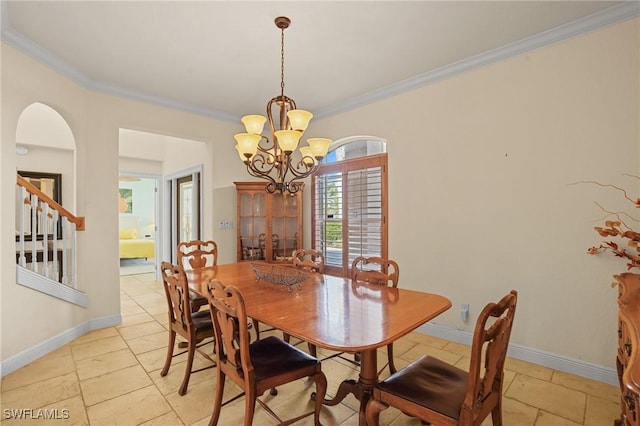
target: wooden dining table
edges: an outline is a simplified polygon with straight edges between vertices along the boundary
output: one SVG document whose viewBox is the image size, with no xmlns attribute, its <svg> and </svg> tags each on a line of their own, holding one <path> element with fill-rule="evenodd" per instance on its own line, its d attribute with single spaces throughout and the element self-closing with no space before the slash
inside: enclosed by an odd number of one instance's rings
<svg viewBox="0 0 640 426">
<path fill-rule="evenodd" d="M 190 287 L 196 293 L 206 296 L 206 284 L 214 278 L 226 285 L 232 285 L 239 289 L 243 296 L 248 316 L 252 318 L 319 347 L 341 352 L 360 353 L 360 368 L 358 380 L 346 380 L 342 382 L 334 398 L 324 401 L 326 405 L 336 405 L 350 392 L 360 401 L 359 414 L 359 425 L 366 424 L 364 411 L 373 388 L 378 383 L 377 350 L 399 339 L 451 307 L 451 302 L 441 295 L 406 289 L 389 287 L 353 281 L 347 278 L 311 273 L 298 285 L 288 286 L 257 279 L 250 262 L 231 263 L 185 271 Z M 273 268 L 287 268 L 274 264 Z M 277 269 L 273 272 L 283 272 Z M 261 265 L 268 268 L 268 264 Z"/>
</svg>

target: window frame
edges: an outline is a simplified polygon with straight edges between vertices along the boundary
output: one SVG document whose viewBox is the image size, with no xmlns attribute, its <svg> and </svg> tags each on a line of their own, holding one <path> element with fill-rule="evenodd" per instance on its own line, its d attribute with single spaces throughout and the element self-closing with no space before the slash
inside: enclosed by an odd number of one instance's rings
<svg viewBox="0 0 640 426">
<path fill-rule="evenodd" d="M 350 273 L 348 236 L 349 218 L 346 185 L 349 172 L 359 170 L 380 167 L 382 191 L 381 209 L 380 256 L 384 258 L 388 258 L 388 175 L 387 171 L 388 161 L 388 154 L 386 153 L 377 154 L 342 160 L 331 163 L 321 165 L 311 180 L 311 231 L 312 247 L 319 249 L 316 233 L 318 222 L 316 215 L 317 188 L 316 183 L 317 177 L 328 174 L 337 172 L 341 173 L 342 182 L 342 250 L 342 264 L 341 268 L 325 264 L 325 274 L 349 277 Z"/>
</svg>

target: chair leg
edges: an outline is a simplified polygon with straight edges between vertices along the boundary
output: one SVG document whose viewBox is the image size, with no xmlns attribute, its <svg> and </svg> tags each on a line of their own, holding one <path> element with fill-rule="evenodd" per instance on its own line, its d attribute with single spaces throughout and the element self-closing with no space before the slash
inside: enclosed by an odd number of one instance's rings
<svg viewBox="0 0 640 426">
<path fill-rule="evenodd" d="M 317 358 L 317 347 L 314 345 L 310 343 L 308 343 L 308 347 L 309 353 L 310 355 Z"/>
<path fill-rule="evenodd" d="M 366 407 L 365 412 L 367 424 L 369 426 L 379 426 L 379 418 L 380 412 L 388 408 L 388 405 L 384 404 L 377 400 L 370 399 Z"/>
<path fill-rule="evenodd" d="M 387 346 L 388 362 L 390 373 L 393 374 L 397 372 L 396 368 L 394 364 L 393 346 L 393 342 Z"/>
<path fill-rule="evenodd" d="M 189 341 L 188 355 L 188 359 L 186 364 L 184 377 L 178 393 L 182 396 L 186 394 L 191 372 L 195 353 L 196 345 L 195 339 L 193 336 Z"/>
<path fill-rule="evenodd" d="M 166 358 L 165 363 L 161 372 L 161 376 L 166 376 L 169 370 L 171 363 L 173 355 L 174 348 L 176 337 L 176 333 L 172 329 L 169 333 L 169 339 Z"/>
<path fill-rule="evenodd" d="M 252 426 L 253 420 L 255 409 L 257 395 L 255 389 L 250 386 L 246 389 L 245 398 L 245 411 L 244 426 Z"/>
<path fill-rule="evenodd" d="M 496 405 L 493 409 L 491 413 L 492 421 L 493 426 L 502 426 L 502 398 L 498 398 Z"/>
<path fill-rule="evenodd" d="M 283 340 L 288 343 L 290 343 L 290 337 L 292 337 L 288 334 L 283 332 Z"/>
<path fill-rule="evenodd" d="M 226 375 L 218 368 L 218 379 L 215 392 L 214 401 L 214 407 L 211 419 L 210 418 L 209 426 L 216 426 L 218 422 L 222 406 L 222 402 L 224 390 Z"/>
<path fill-rule="evenodd" d="M 256 337 L 256 341 L 259 340 L 260 340 L 260 336 L 259 323 L 257 320 L 253 319 L 252 321 L 253 325 L 254 330 L 255 328 Z"/>
<path fill-rule="evenodd" d="M 325 375 L 321 373 L 317 373 L 310 377 L 315 381 L 316 387 L 315 401 L 314 422 L 315 426 L 320 426 L 320 414 L 323 404 L 324 398 L 326 394 L 327 386 L 327 380 Z"/>
</svg>

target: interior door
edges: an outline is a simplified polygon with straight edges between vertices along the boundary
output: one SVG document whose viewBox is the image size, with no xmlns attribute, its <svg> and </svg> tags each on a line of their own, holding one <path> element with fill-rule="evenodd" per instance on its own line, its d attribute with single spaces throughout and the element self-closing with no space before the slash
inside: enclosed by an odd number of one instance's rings
<svg viewBox="0 0 640 426">
<path fill-rule="evenodd" d="M 180 242 L 201 239 L 202 222 L 201 213 L 202 205 L 201 196 L 202 192 L 201 183 L 201 170 L 194 170 L 181 172 L 170 178 L 169 183 L 169 200 L 171 243 L 171 257 L 175 263 L 177 257 L 176 252 L 177 246 Z"/>
</svg>

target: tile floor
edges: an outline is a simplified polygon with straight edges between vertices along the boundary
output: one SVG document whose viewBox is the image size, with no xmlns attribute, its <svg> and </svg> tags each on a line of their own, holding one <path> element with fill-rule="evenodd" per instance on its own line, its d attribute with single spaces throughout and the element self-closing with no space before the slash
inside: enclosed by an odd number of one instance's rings
<svg viewBox="0 0 640 426">
<path fill-rule="evenodd" d="M 161 286 L 149 275 L 121 276 L 121 292 L 123 323 L 119 326 L 93 331 L 3 378 L 1 388 L 2 424 L 8 426 L 17 424 L 94 425 L 207 425 L 210 418 L 215 380 L 215 369 L 207 369 L 192 375 L 187 394 L 180 397 L 177 392 L 184 371 L 185 355 L 175 358 L 166 378 L 159 375 L 167 351 L 166 302 Z M 530 426 L 611 425 L 619 413 L 619 390 L 615 387 L 510 358 L 506 365 L 503 418 L 505 426 Z M 413 332 L 395 344 L 396 366 L 401 368 L 425 352 L 467 369 L 469 363 L 467 346 Z M 304 405 L 309 407 L 310 381 L 300 381 L 279 389 L 279 396 L 264 396 L 276 413 L 285 418 L 302 412 Z M 357 425 L 357 401 L 351 396 L 337 406 L 323 408 L 322 421 L 323 425 Z M 328 394 L 333 395 L 343 378 L 357 378 L 357 372 L 348 362 L 335 358 L 322 364 L 329 383 Z M 243 422 L 243 398 L 223 408 L 219 425 L 237 425 Z M 381 424 L 397 426 L 420 426 L 420 422 L 391 408 L 381 414 Z M 66 419 L 52 420 L 11 418 L 11 409 L 33 409 L 31 418 L 44 413 Z M 272 425 L 276 422 L 258 406 L 253 425 Z M 208 361 L 197 355 L 196 364 L 204 367 Z M 313 418 L 306 418 L 298 424 L 311 425 Z M 233 385 L 226 385 L 231 396 L 235 390 Z M 379 359 L 385 359 L 387 353 L 381 351 Z M 490 417 L 482 425 L 491 425 Z"/>
</svg>

